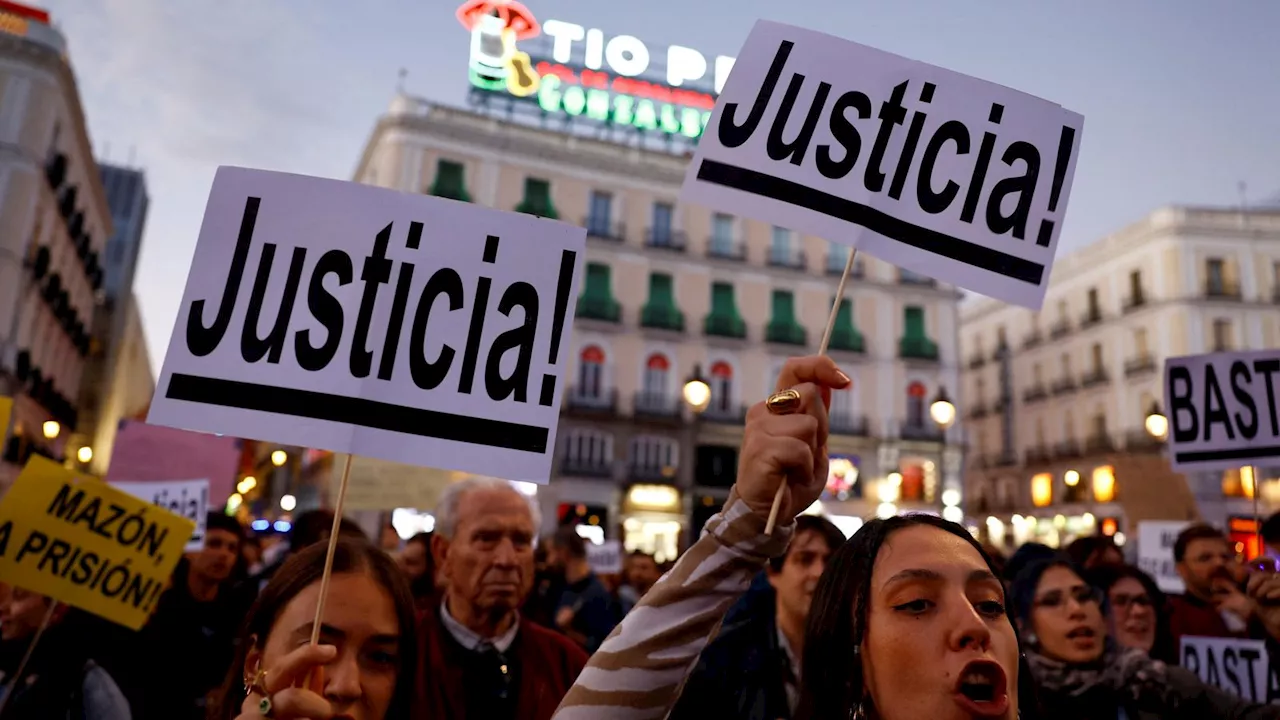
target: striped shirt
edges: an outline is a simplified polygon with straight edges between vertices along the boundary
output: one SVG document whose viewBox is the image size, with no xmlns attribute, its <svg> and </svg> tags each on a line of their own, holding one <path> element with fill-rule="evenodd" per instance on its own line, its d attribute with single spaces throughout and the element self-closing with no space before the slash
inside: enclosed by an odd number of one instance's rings
<svg viewBox="0 0 1280 720">
<path fill-rule="evenodd" d="M 770 558 L 784 554 L 794 529 L 794 523 L 776 526 L 772 537 L 764 535 L 765 521 L 740 500 L 735 488 L 721 512 L 709 520 L 702 536 L 624 619 L 593 656 L 560 705 L 553 720 L 658 720 L 665 718 L 678 699 L 685 680 L 701 653 L 718 631 L 728 609 L 747 590 L 753 578 Z"/>
</svg>

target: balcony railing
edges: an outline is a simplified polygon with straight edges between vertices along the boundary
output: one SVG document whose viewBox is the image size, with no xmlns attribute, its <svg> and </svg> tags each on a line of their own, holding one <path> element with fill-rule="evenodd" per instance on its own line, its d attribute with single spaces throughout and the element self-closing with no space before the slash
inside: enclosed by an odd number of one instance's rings
<svg viewBox="0 0 1280 720">
<path fill-rule="evenodd" d="M 744 339 L 748 336 L 745 322 L 742 318 L 723 315 L 711 314 L 704 319 L 704 335 L 711 336 Z"/>
<path fill-rule="evenodd" d="M 853 415 L 849 413 L 836 412 L 831 414 L 829 418 L 830 432 L 834 434 L 858 437 L 870 437 L 868 420 L 866 416 L 858 415 Z"/>
<path fill-rule="evenodd" d="M 1024 457 L 1027 464 L 1040 464 L 1049 462 L 1052 457 L 1051 449 L 1045 444 L 1040 443 L 1031 446 L 1026 449 Z"/>
<path fill-rule="evenodd" d="M 1057 380 L 1052 383 L 1050 388 L 1052 396 L 1060 396 L 1074 392 L 1078 389 L 1075 379 L 1068 377 L 1064 377 Z"/>
<path fill-rule="evenodd" d="M 865 353 L 865 337 L 853 327 L 834 327 L 828 348 L 830 350 L 852 353 Z"/>
<path fill-rule="evenodd" d="M 1147 354 L 1132 358 L 1126 359 L 1124 370 L 1126 377 L 1132 377 L 1156 371 L 1156 361 L 1151 355 Z"/>
<path fill-rule="evenodd" d="M 648 391 L 641 391 L 636 393 L 633 399 L 634 414 L 638 417 L 643 417 L 665 419 L 672 419 L 679 418 L 681 413 L 680 400 L 672 394 Z"/>
<path fill-rule="evenodd" d="M 982 352 L 978 352 L 971 357 L 968 364 L 969 369 L 978 369 L 984 366 L 986 362 L 986 357 Z"/>
<path fill-rule="evenodd" d="M 802 249 L 796 248 L 790 248 L 770 247 L 767 256 L 767 263 L 771 266 L 775 267 L 801 270 L 806 268 L 807 262 L 805 253 Z"/>
<path fill-rule="evenodd" d="M 1162 447 L 1163 443 L 1161 440 L 1151 435 L 1144 429 L 1131 429 L 1125 433 L 1125 449 L 1129 451 L 1142 452 L 1148 452 L 1158 450 Z"/>
<path fill-rule="evenodd" d="M 746 407 L 742 405 L 726 405 L 714 401 L 702 412 L 702 418 L 709 422 L 738 425 L 745 424 Z"/>
<path fill-rule="evenodd" d="M 1115 444 L 1109 433 L 1098 433 L 1094 432 L 1085 439 L 1085 453 L 1090 454 L 1110 452 L 1115 450 Z"/>
<path fill-rule="evenodd" d="M 1204 292 L 1204 297 L 1209 299 L 1226 300 L 1233 300 L 1238 301 L 1242 299 L 1241 287 L 1236 282 L 1220 281 L 1210 281 L 1205 283 Z"/>
<path fill-rule="evenodd" d="M 706 252 L 707 257 L 727 260 L 744 261 L 746 257 L 746 245 L 741 239 L 728 239 L 709 237 L 707 241 Z"/>
<path fill-rule="evenodd" d="M 978 401 L 970 404 L 969 417 L 973 419 L 981 419 L 987 417 L 989 413 L 989 409 L 984 401 Z"/>
<path fill-rule="evenodd" d="M 1124 298 L 1122 302 L 1122 313 L 1130 313 L 1148 304 L 1144 292 L 1139 291 Z"/>
<path fill-rule="evenodd" d="M 560 468 L 561 474 L 565 476 L 607 479 L 613 476 L 612 462 L 596 458 L 565 457 L 561 459 Z"/>
<path fill-rule="evenodd" d="M 620 322 L 621 316 L 621 307 L 619 302 L 611 298 L 591 297 L 584 295 L 579 298 L 577 306 L 577 318 L 597 320 L 614 323 Z"/>
<path fill-rule="evenodd" d="M 647 247 L 677 252 L 684 252 L 687 247 L 687 238 L 684 232 L 670 229 L 651 228 L 646 228 L 645 243 Z"/>
<path fill-rule="evenodd" d="M 843 254 L 833 254 L 829 253 L 826 257 L 825 266 L 825 272 L 830 275 L 842 276 L 848 257 L 847 253 Z M 865 269 L 861 259 L 855 259 L 853 266 L 850 271 L 850 277 L 856 279 L 861 279 L 864 275 Z"/>
<path fill-rule="evenodd" d="M 685 318 L 682 312 L 672 307 L 664 305 L 645 305 L 641 310 L 640 325 L 644 328 L 667 330 L 674 332 L 683 332 L 685 328 Z"/>
<path fill-rule="evenodd" d="M 1280 283 L 1278 283 L 1273 287 L 1271 296 L 1273 303 L 1280 304 Z"/>
<path fill-rule="evenodd" d="M 1025 336 L 1023 342 L 1023 347 L 1029 349 L 1040 345 L 1043 341 L 1043 335 L 1039 329 L 1032 331 Z"/>
<path fill-rule="evenodd" d="M 628 464 L 627 472 L 628 478 L 634 482 L 670 482 L 675 476 L 678 469 L 672 466 L 662 466 L 645 463 L 632 462 Z"/>
<path fill-rule="evenodd" d="M 618 396 L 616 388 L 604 389 L 594 392 L 578 387 L 570 387 L 566 397 L 565 404 L 572 411 L 593 414 L 616 414 Z"/>
<path fill-rule="evenodd" d="M 935 361 L 939 359 L 938 345 L 927 338 L 915 337 L 903 337 L 900 341 L 900 354 L 901 358 Z"/>
<path fill-rule="evenodd" d="M 990 358 L 994 362 L 1001 362 L 1009 352 L 1009 347 L 1005 342 L 1001 341 L 993 351 Z"/>
<path fill-rule="evenodd" d="M 587 216 L 583 219 L 582 224 L 587 230 L 587 236 L 591 238 L 615 242 L 624 242 L 626 237 L 626 228 L 624 223 L 612 223 L 605 219 Z"/>
<path fill-rule="evenodd" d="M 1051 340 L 1056 340 L 1068 335 L 1071 331 L 1069 320 L 1063 319 L 1053 324 L 1050 329 L 1049 334 Z"/>
<path fill-rule="evenodd" d="M 1078 442 L 1073 439 L 1058 442 L 1054 446 L 1052 455 L 1056 458 L 1075 458 L 1080 457 L 1080 448 Z"/>
<path fill-rule="evenodd" d="M 1083 389 L 1087 389 L 1106 384 L 1110 381 L 1109 375 L 1104 368 L 1096 368 L 1084 374 L 1081 379 L 1081 385 Z"/>
<path fill-rule="evenodd" d="M 944 438 L 944 431 L 932 422 L 916 422 L 906 421 L 901 424 L 900 431 L 900 439 L 936 442 L 942 442 Z"/>
<path fill-rule="evenodd" d="M 1038 383 L 1024 391 L 1023 398 L 1024 403 L 1029 404 L 1039 402 L 1045 400 L 1049 394 L 1045 386 L 1041 383 Z"/>
<path fill-rule="evenodd" d="M 1100 323 L 1103 320 L 1101 312 L 1098 308 L 1092 308 L 1083 314 L 1080 321 L 1080 326 L 1082 329 L 1087 328 Z"/>
<path fill-rule="evenodd" d="M 804 346 L 807 341 L 807 334 L 805 328 L 793 322 L 785 321 L 774 321 L 767 325 L 765 331 L 766 341 L 771 343 Z"/>
<path fill-rule="evenodd" d="M 933 278 L 918 274 L 904 269 L 899 269 L 898 280 L 899 284 L 927 287 L 936 287 L 937 281 Z"/>
</svg>

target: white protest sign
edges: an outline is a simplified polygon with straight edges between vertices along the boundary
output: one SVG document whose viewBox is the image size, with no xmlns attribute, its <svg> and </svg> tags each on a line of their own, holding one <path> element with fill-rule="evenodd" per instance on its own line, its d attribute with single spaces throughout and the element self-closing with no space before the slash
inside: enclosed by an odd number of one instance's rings
<svg viewBox="0 0 1280 720">
<path fill-rule="evenodd" d="M 1084 118 L 1050 102 L 998 85 L 823 34 L 763 20 L 754 27 L 724 87 L 685 180 L 681 199 L 847 244 L 919 273 L 1036 310 L 1041 306 L 1069 198 Z"/>
<path fill-rule="evenodd" d="M 208 479 L 195 480 L 156 482 L 111 482 L 110 485 L 132 496 L 161 507 L 174 514 L 189 519 L 195 523 L 195 529 L 184 549 L 188 552 L 201 550 L 204 545 L 209 501 L 210 485 Z"/>
<path fill-rule="evenodd" d="M 1269 675 L 1270 664 L 1265 642 L 1260 640 L 1183 636 L 1181 640 L 1180 665 L 1196 675 L 1204 682 L 1256 703 L 1268 703 L 1276 694 L 1269 689 L 1272 679 Z"/>
<path fill-rule="evenodd" d="M 1186 591 L 1180 575 L 1176 571 L 1173 549 L 1178 536 L 1190 523 L 1182 521 L 1143 521 L 1138 524 L 1138 567 L 1152 577 L 1161 591 L 1172 594 L 1180 594 Z"/>
<path fill-rule="evenodd" d="M 1276 397 L 1280 389 L 1280 349 L 1250 352 L 1230 352 L 1168 358 L 1165 364 L 1165 406 L 1169 423 L 1168 437 L 1172 466 L 1177 471 L 1223 470 L 1273 461 L 1280 456 L 1280 406 Z"/>
<path fill-rule="evenodd" d="M 622 570 L 622 548 L 620 542 L 616 540 L 609 540 L 601 544 L 587 543 L 587 549 L 588 561 L 593 571 L 599 574 L 620 574 Z"/>
<path fill-rule="evenodd" d="M 223 166 L 215 176 L 186 288 L 148 420 L 157 424 L 376 457 L 392 461 L 542 483 L 549 479 L 585 229 L 558 222 L 419 194 L 409 194 L 354 183 Z"/>
</svg>

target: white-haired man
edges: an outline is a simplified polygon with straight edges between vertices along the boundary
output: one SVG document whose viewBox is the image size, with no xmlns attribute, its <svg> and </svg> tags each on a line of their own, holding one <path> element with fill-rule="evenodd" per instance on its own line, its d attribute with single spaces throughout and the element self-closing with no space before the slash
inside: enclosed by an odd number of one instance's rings
<svg viewBox="0 0 1280 720">
<path fill-rule="evenodd" d="M 436 509 L 432 552 L 445 587 L 442 605 L 427 610 L 421 619 L 422 676 L 417 685 L 423 716 L 467 720 L 548 720 L 588 660 L 585 652 L 561 635 L 521 618 L 519 611 L 532 586 L 534 571 L 534 542 L 540 522 L 540 513 L 533 501 L 502 480 L 474 478 L 447 487 Z"/>
</svg>

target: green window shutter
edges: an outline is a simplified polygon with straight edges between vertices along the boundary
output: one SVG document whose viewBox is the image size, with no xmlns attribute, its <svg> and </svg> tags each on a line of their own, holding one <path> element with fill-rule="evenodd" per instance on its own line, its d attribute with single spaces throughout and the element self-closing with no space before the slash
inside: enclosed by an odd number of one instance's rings
<svg viewBox="0 0 1280 720">
<path fill-rule="evenodd" d="M 835 350 L 860 353 L 865 351 L 865 345 L 863 336 L 855 326 L 851 298 L 842 298 L 837 313 L 836 321 L 832 331 L 829 347 Z"/>
<path fill-rule="evenodd" d="M 621 313 L 620 304 L 612 298 L 611 287 L 610 266 L 600 263 L 587 263 L 583 292 L 579 299 L 577 313 L 579 317 L 614 322 L 619 322 Z"/>
<path fill-rule="evenodd" d="M 652 273 L 650 277 L 649 302 L 656 306 L 675 307 L 672 282 L 671 275 L 660 273 Z"/>
<path fill-rule="evenodd" d="M 772 294 L 772 320 L 776 323 L 795 323 L 794 302 L 794 297 L 791 291 L 778 290 L 774 290 Z"/>
<path fill-rule="evenodd" d="M 904 334 L 900 342 L 900 356 L 905 357 L 933 360 L 938 360 L 938 346 L 927 337 L 925 330 L 924 308 L 909 306 L 904 309 Z"/>
<path fill-rule="evenodd" d="M 524 188 L 524 198 L 516 209 L 518 211 L 552 219 L 558 219 L 558 214 L 552 203 L 550 185 L 549 181 L 542 179 L 526 177 Z"/>
<path fill-rule="evenodd" d="M 837 313 L 836 328 L 849 328 L 853 330 L 854 326 L 852 308 L 852 301 L 848 298 L 842 298 Z"/>
<path fill-rule="evenodd" d="M 746 334 L 745 322 L 738 314 L 734 297 L 734 288 L 732 284 L 716 282 L 712 284 L 711 307 L 710 312 L 706 318 L 704 330 L 706 334 L 726 337 L 745 338 Z"/>
<path fill-rule="evenodd" d="M 904 324 L 905 328 L 904 337 L 916 339 L 922 339 L 926 338 L 925 331 L 924 312 L 922 308 L 918 307 L 909 306 L 904 309 Z"/>
<path fill-rule="evenodd" d="M 772 294 L 772 317 L 766 329 L 766 339 L 770 342 L 798 345 L 804 345 L 806 341 L 806 330 L 797 323 L 794 310 L 794 296 L 791 291 L 779 290 L 774 290 Z"/>
<path fill-rule="evenodd" d="M 663 273 L 651 273 L 650 277 L 648 302 L 642 310 L 641 325 L 645 327 L 680 331 L 684 330 L 684 315 L 677 309 L 674 298 L 673 280 L 671 275 Z"/>
<path fill-rule="evenodd" d="M 586 278 L 584 296 L 606 299 L 611 297 L 611 279 L 609 266 L 601 263 L 588 263 L 586 270 Z"/>
<path fill-rule="evenodd" d="M 437 162 L 437 169 L 435 179 L 429 192 L 431 195 L 469 202 L 471 198 L 465 187 L 465 169 L 462 163 L 441 159 Z"/>
<path fill-rule="evenodd" d="M 713 283 L 712 287 L 711 310 L 711 314 L 732 317 L 736 315 L 736 307 L 734 297 L 734 289 L 732 285 L 728 283 Z"/>
</svg>

